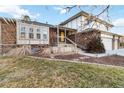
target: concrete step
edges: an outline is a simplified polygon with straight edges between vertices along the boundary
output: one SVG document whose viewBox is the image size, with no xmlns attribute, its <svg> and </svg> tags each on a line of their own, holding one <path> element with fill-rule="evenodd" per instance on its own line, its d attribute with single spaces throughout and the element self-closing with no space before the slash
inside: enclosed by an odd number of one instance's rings
<svg viewBox="0 0 124 93">
<path fill-rule="evenodd" d="M 58 47 L 76 47 L 72 44 L 59 44 Z"/>
<path fill-rule="evenodd" d="M 65 46 L 67 47 L 60 46 L 56 46 L 58 47 L 53 47 L 51 48 L 54 54 L 55 53 L 64 53 L 71 52 L 75 52 L 76 48 L 73 46 Z"/>
</svg>

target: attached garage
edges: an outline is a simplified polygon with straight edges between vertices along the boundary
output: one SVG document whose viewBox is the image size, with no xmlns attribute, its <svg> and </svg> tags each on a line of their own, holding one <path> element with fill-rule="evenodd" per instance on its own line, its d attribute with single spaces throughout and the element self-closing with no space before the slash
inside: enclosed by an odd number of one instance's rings
<svg viewBox="0 0 124 93">
<path fill-rule="evenodd" d="M 105 48 L 105 50 L 110 50 L 119 49 L 119 38 L 120 36 L 116 34 L 108 32 L 102 31 L 101 32 L 101 38 Z"/>
<path fill-rule="evenodd" d="M 118 49 L 118 39 L 115 39 L 114 42 L 114 49 Z"/>
<path fill-rule="evenodd" d="M 95 38 L 100 37 L 101 39 L 103 44 L 106 51 L 110 50 L 119 49 L 119 44 L 120 40 L 119 40 L 121 36 L 120 35 L 105 31 L 103 31 L 96 29 L 87 29 L 82 32 L 78 32 L 76 35 L 76 42 L 79 48 L 84 49 L 82 50 L 86 50 L 89 43 L 89 42 L 95 42 L 93 41 L 92 41 L 95 36 Z M 74 41 L 75 41 L 75 34 L 73 34 L 69 36 L 70 39 Z M 93 46 L 93 43 L 92 44 L 90 47 L 94 48 L 95 47 L 97 46 Z"/>
<path fill-rule="evenodd" d="M 112 50 L 112 39 L 111 38 L 107 38 L 103 37 L 101 38 L 102 40 L 103 45 L 104 43 L 105 50 Z"/>
<path fill-rule="evenodd" d="M 120 41 L 119 39 L 121 38 L 117 35 L 114 35 L 113 39 L 114 38 L 113 44 L 114 42 L 114 49 L 119 49 L 119 45 Z"/>
</svg>

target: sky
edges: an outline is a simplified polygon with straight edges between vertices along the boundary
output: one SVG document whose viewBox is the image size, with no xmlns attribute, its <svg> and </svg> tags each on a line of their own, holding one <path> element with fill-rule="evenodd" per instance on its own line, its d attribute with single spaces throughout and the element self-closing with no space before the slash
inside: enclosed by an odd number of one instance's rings
<svg viewBox="0 0 124 93">
<path fill-rule="evenodd" d="M 88 6 L 84 5 L 86 6 L 81 6 L 81 8 L 77 7 L 72 9 L 72 10 L 68 12 L 62 8 L 66 7 L 63 5 L 45 5 L 47 6 L 43 5 L 24 5 L 20 6 L 16 5 L 12 6 L 2 6 L 1 4 L 0 9 L 0 17 L 17 18 L 21 18 L 22 15 L 29 15 L 31 18 L 33 20 L 45 23 L 48 22 L 50 24 L 56 25 L 60 23 L 77 13 L 81 11 L 82 10 L 86 12 L 91 13 L 95 15 L 99 13 L 104 7 L 105 6 L 100 6 L 96 8 L 97 7 Z M 109 31 L 111 32 L 119 34 L 124 35 L 124 5 L 119 5 L 113 6 L 114 5 L 110 6 L 109 11 L 109 15 L 110 23 L 111 23 L 115 26 Z M 99 17 L 102 19 L 107 20 L 107 19 L 105 12 L 102 16 Z"/>
</svg>

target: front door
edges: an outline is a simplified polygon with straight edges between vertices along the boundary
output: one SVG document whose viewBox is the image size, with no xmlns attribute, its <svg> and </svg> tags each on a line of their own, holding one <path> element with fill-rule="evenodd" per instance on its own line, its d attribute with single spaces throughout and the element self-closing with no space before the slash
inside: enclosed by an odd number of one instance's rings
<svg viewBox="0 0 124 93">
<path fill-rule="evenodd" d="M 63 41 L 64 43 L 65 38 L 64 37 L 65 34 L 62 30 L 61 35 L 60 39 L 62 43 Z"/>
</svg>

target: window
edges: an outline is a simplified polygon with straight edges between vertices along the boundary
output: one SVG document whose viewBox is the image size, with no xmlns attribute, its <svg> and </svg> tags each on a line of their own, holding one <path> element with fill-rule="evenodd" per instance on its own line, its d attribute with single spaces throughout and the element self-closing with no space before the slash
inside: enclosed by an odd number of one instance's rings
<svg viewBox="0 0 124 93">
<path fill-rule="evenodd" d="M 21 32 L 20 38 L 23 39 L 25 39 L 25 32 Z"/>
<path fill-rule="evenodd" d="M 33 29 L 34 28 L 29 28 L 29 39 L 33 39 L 34 38 Z"/>
<path fill-rule="evenodd" d="M 25 31 L 25 27 L 21 27 L 21 32 L 24 32 Z"/>
<path fill-rule="evenodd" d="M 47 34 L 43 34 L 43 40 L 46 40 L 47 38 Z"/>
<path fill-rule="evenodd" d="M 33 28 L 29 28 L 29 32 L 32 33 L 33 33 Z"/>
<path fill-rule="evenodd" d="M 37 32 L 40 33 L 40 29 L 37 29 Z"/>
<path fill-rule="evenodd" d="M 32 39 L 34 38 L 34 34 L 33 33 L 29 33 L 29 38 Z"/>
<path fill-rule="evenodd" d="M 25 39 L 26 34 L 25 31 L 26 28 L 25 27 L 21 27 L 20 36 L 21 39 Z"/>
<path fill-rule="evenodd" d="M 41 39 L 41 34 L 38 33 L 37 35 L 37 39 Z"/>
</svg>

